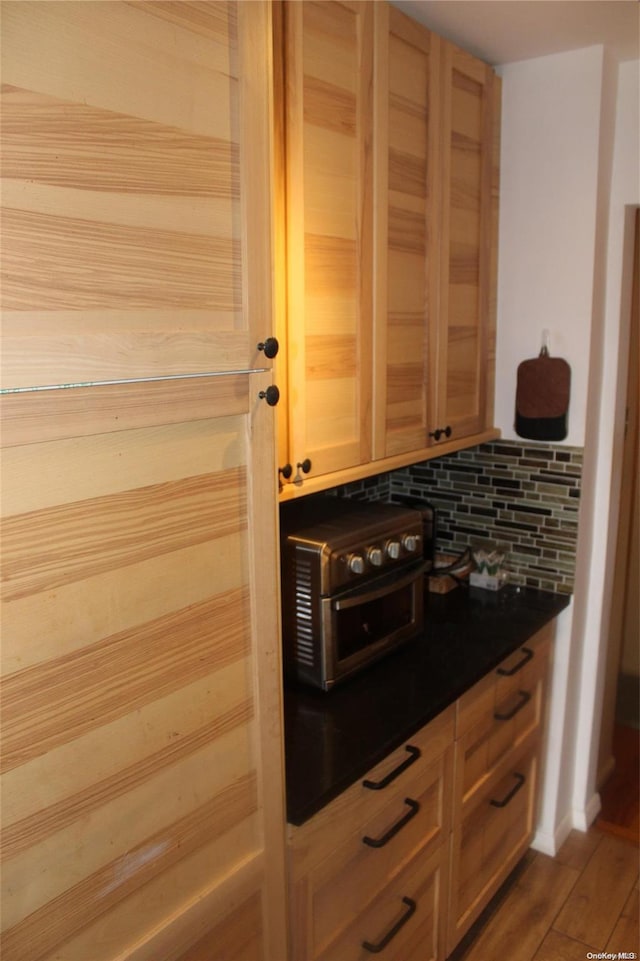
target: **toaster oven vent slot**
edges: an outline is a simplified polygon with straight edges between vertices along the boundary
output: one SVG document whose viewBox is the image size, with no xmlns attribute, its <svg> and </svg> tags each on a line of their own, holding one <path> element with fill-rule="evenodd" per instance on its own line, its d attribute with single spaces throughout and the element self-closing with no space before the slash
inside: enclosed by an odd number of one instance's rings
<svg viewBox="0 0 640 961">
<path fill-rule="evenodd" d="M 295 564 L 295 649 L 298 662 L 312 668 L 315 662 L 314 653 L 312 615 L 312 564 L 309 560 L 298 557 Z"/>
</svg>

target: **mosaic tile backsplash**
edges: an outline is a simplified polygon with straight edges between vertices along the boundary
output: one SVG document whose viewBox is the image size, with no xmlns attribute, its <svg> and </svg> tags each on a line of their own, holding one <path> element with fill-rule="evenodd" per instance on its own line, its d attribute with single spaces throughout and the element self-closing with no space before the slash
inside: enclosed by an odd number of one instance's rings
<svg viewBox="0 0 640 961">
<path fill-rule="evenodd" d="M 583 448 L 507 441 L 495 441 L 342 487 L 337 493 L 360 499 L 393 501 L 399 495 L 418 497 L 432 503 L 437 511 L 437 550 L 452 554 L 460 553 L 474 541 L 485 540 L 506 545 L 508 556 L 506 566 L 510 582 L 559 593 L 572 593 L 574 582 L 583 455 Z"/>
</svg>

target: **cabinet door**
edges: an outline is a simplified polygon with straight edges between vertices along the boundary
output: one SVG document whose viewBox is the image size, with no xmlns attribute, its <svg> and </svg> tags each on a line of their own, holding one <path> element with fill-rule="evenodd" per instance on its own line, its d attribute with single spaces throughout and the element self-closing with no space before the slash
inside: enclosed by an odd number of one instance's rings
<svg viewBox="0 0 640 961">
<path fill-rule="evenodd" d="M 294 466 L 308 457 L 311 461 L 311 477 L 369 462 L 371 455 L 372 277 L 372 139 L 373 4 L 354 2 L 301 2 L 285 4 L 286 141 L 288 314 L 287 334 L 290 460 Z"/>
<path fill-rule="evenodd" d="M 505 765 L 487 782 L 473 807 L 454 828 L 452 843 L 448 954 L 452 951 L 529 847 L 535 826 L 538 759 L 536 746 L 516 753 L 509 758 L 509 765 Z"/>
<path fill-rule="evenodd" d="M 285 957 L 284 818 L 276 590 L 273 412 L 259 396 L 271 374 L 243 374 L 129 385 L 117 385 L 12 394 L 3 399 L 3 527 L 2 550 L 3 697 L 2 702 L 3 954 L 15 961 L 62 958 L 66 961 L 151 961 L 157 959 L 269 961 Z"/>
<path fill-rule="evenodd" d="M 442 161 L 441 188 L 442 204 L 440 305 L 437 317 L 432 318 L 432 335 L 437 357 L 437 375 L 434 382 L 432 431 L 443 431 L 439 439 L 453 441 L 479 432 L 491 426 L 495 356 L 495 282 L 497 230 L 499 83 L 491 68 L 451 44 L 442 43 Z"/>
<path fill-rule="evenodd" d="M 430 378 L 429 322 L 435 313 L 438 282 L 437 183 L 440 39 L 387 3 L 376 4 L 376 160 L 377 164 L 375 217 L 376 254 L 375 283 L 376 347 L 374 396 L 375 426 L 375 457 L 385 457 L 425 448 L 428 443 L 428 415 Z"/>
<path fill-rule="evenodd" d="M 255 346 L 272 333 L 267 305 L 271 304 L 270 211 L 270 7 L 267 3 L 35 2 L 9 4 L 3 11 L 3 173 L 2 200 L 3 281 L 3 387 L 21 387 L 92 382 L 271 366 Z"/>
</svg>

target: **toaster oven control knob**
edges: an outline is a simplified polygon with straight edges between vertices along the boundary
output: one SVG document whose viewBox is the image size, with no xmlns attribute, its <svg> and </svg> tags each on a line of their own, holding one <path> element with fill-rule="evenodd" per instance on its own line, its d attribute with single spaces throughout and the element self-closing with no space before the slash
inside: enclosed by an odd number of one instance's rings
<svg viewBox="0 0 640 961">
<path fill-rule="evenodd" d="M 401 546 L 399 541 L 388 541 L 385 547 L 386 555 L 392 560 L 397 560 L 400 555 Z"/>
<path fill-rule="evenodd" d="M 359 554 L 349 554 L 347 560 L 348 568 L 350 572 L 358 575 L 363 573 L 365 568 L 365 561 L 363 556 Z"/>
<path fill-rule="evenodd" d="M 380 547 L 370 547 L 367 552 L 367 559 L 372 566 L 377 567 L 382 566 L 384 558 L 383 552 Z"/>
<path fill-rule="evenodd" d="M 402 545 L 408 553 L 415 553 L 418 549 L 420 540 L 420 536 L 415 534 L 405 534 L 402 539 Z"/>
</svg>

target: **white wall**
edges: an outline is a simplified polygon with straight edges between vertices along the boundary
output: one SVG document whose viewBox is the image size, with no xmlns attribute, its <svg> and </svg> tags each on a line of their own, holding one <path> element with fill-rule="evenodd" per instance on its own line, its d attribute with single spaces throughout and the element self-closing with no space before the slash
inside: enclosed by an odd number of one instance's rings
<svg viewBox="0 0 640 961">
<path fill-rule="evenodd" d="M 633 64 L 621 72 L 620 99 L 617 95 L 618 69 L 601 46 L 503 66 L 503 112 L 498 310 L 496 422 L 504 437 L 517 439 L 513 427 L 517 363 L 539 352 L 543 329 L 549 329 L 551 355 L 566 357 L 572 368 L 572 387 L 567 445 L 585 447 L 585 471 L 581 508 L 576 589 L 572 604 L 559 620 L 551 692 L 548 757 L 537 846 L 552 853 L 572 826 L 586 826 L 597 810 L 592 760 L 593 729 L 598 724 L 599 672 L 604 573 L 599 552 L 609 524 L 599 509 L 602 488 L 610 483 L 612 450 L 602 431 L 615 403 L 611 353 L 618 347 L 609 343 L 612 326 L 619 322 L 610 292 L 618 284 L 620 258 L 613 226 L 620 221 L 620 204 L 635 202 L 629 180 L 635 142 L 629 132 L 637 122 L 637 80 L 633 87 Z M 613 144 L 616 160 L 612 179 Z"/>
</svg>

